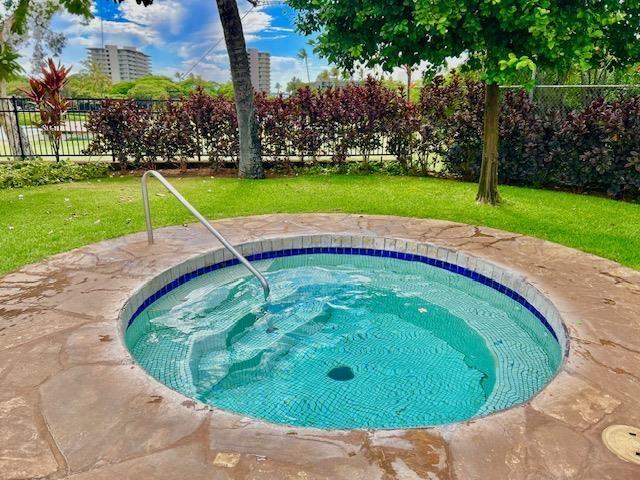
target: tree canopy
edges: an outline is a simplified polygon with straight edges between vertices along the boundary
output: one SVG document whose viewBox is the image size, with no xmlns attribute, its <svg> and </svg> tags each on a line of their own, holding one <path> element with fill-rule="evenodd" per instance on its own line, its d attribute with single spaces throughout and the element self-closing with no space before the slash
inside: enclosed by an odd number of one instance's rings
<svg viewBox="0 0 640 480">
<path fill-rule="evenodd" d="M 227 98 L 233 98 L 233 86 L 229 83 L 219 84 L 215 82 L 204 80 L 196 76 L 191 76 L 181 81 L 176 81 L 168 77 L 152 75 L 145 76 L 133 81 L 123 81 L 112 85 L 109 78 L 100 71 L 87 64 L 83 70 L 71 76 L 64 92 L 66 96 L 73 98 L 99 98 L 103 97 L 112 98 L 159 99 L 165 99 L 181 97 L 187 95 L 200 87 L 207 93 L 213 96 L 223 96 Z M 20 82 L 14 82 L 19 86 Z"/>
<path fill-rule="evenodd" d="M 299 89 L 306 85 L 308 85 L 309 84 L 304 82 L 299 78 L 295 76 L 290 79 L 291 80 L 287 83 L 286 90 L 289 93 L 293 93 Z"/>
<path fill-rule="evenodd" d="M 372 67 L 380 65 L 389 70 L 406 64 L 414 65 L 427 60 L 432 73 L 443 67 L 449 58 L 464 57 L 467 67 L 482 71 L 485 82 L 501 84 L 521 76 L 522 71 L 548 66 L 569 68 L 576 63 L 584 69 L 598 65 L 605 56 L 611 56 L 619 65 L 638 60 L 640 53 L 640 2 L 625 0 L 596 0 L 588 2 L 543 0 L 369 0 L 365 2 L 349 0 L 334 0 L 330 2 L 319 2 L 315 0 L 290 0 L 289 4 L 298 11 L 297 27 L 305 34 L 318 34 L 315 45 L 317 52 L 339 66 L 351 70 L 360 62 Z"/>
<path fill-rule="evenodd" d="M 72 14 L 79 15 L 86 18 L 91 18 L 91 0 L 59 0 L 55 2 L 51 0 L 5 0 L 0 11 L 0 82 L 5 82 L 17 76 L 22 70 L 18 60 L 20 56 L 17 50 L 17 45 L 24 41 L 30 33 L 34 35 L 34 70 L 38 69 L 44 58 L 43 43 L 47 43 L 54 53 L 58 53 L 64 42 L 64 37 L 51 31 L 48 27 L 52 17 L 58 11 L 65 10 Z"/>
<path fill-rule="evenodd" d="M 528 78 L 525 83 L 533 84 L 536 68 L 551 68 L 567 71 L 576 64 L 583 70 L 596 67 L 606 58 L 611 59 L 610 66 L 625 65 L 636 62 L 640 54 L 640 3 L 636 0 L 596 0 L 590 1 L 520 0 L 333 0 L 328 3 L 315 0 L 289 0 L 289 4 L 299 12 L 297 23 L 299 30 L 308 35 L 316 35 L 315 50 L 337 66 L 351 70 L 358 65 L 381 66 L 386 70 L 427 61 L 427 72 L 432 74 L 443 68 L 452 57 L 465 60 L 464 67 L 481 72 L 481 78 L 487 83 L 484 114 L 483 157 L 477 201 L 496 205 L 500 200 L 497 188 L 498 173 L 499 85 Z"/>
</svg>

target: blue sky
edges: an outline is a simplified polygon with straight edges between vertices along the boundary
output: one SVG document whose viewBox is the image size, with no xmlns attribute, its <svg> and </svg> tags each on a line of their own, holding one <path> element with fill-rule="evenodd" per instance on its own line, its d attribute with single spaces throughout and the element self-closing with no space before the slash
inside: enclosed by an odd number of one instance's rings
<svg viewBox="0 0 640 480">
<path fill-rule="evenodd" d="M 74 66 L 74 71 L 81 70 L 81 63 L 86 57 L 86 47 L 101 46 L 101 18 L 104 31 L 105 44 L 133 45 L 151 56 L 154 73 L 171 76 L 188 71 L 214 44 L 219 43 L 192 71 L 206 79 L 222 82 L 230 79 L 227 59 L 222 30 L 214 0 L 155 0 L 153 5 L 145 8 L 132 0 L 127 0 L 118 6 L 110 0 L 97 0 L 94 4 L 95 18 L 86 23 L 66 13 L 55 18 L 54 29 L 67 35 L 67 44 L 61 56 L 62 63 Z M 247 0 L 237 0 L 241 15 L 248 13 L 243 21 L 248 46 L 272 53 L 272 87 L 278 82 L 284 85 L 293 75 L 305 79 L 306 72 L 301 61 L 295 57 L 300 48 L 306 48 L 310 55 L 310 67 L 312 80 L 322 69 L 327 68 L 327 63 L 313 54 L 307 38 L 294 31 L 295 13 L 288 7 L 283 5 L 253 8 Z M 28 55 L 24 59 L 28 64 Z"/>
</svg>

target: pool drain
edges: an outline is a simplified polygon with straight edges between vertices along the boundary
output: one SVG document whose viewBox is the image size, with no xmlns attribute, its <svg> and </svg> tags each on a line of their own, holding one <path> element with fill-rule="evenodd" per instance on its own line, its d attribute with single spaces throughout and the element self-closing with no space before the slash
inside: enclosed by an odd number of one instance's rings
<svg viewBox="0 0 640 480">
<path fill-rule="evenodd" d="M 602 432 L 602 438 L 603 442 L 608 449 L 623 460 L 640 465 L 640 428 L 633 427 L 625 425 L 611 425 Z"/>
<path fill-rule="evenodd" d="M 351 368 L 347 366 L 339 366 L 331 370 L 326 374 L 332 379 L 338 381 L 346 381 L 350 380 L 354 378 L 354 374 Z"/>
</svg>

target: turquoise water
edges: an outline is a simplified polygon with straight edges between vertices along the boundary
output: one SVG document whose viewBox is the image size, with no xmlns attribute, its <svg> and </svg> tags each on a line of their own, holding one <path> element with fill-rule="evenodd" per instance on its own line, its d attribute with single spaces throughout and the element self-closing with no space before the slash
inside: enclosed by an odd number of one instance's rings
<svg viewBox="0 0 640 480">
<path fill-rule="evenodd" d="M 559 367 L 562 355 L 559 344 L 534 315 L 514 300 L 468 278 L 420 263 L 366 256 L 317 254 L 295 256 L 255 262 L 271 283 L 270 303 L 264 303 L 260 286 L 241 265 L 215 271 L 187 282 L 146 308 L 126 332 L 126 343 L 137 361 L 155 378 L 185 395 L 236 413 L 283 424 L 327 428 L 397 428 L 435 425 L 463 420 L 504 409 L 527 400 L 545 385 Z"/>
</svg>

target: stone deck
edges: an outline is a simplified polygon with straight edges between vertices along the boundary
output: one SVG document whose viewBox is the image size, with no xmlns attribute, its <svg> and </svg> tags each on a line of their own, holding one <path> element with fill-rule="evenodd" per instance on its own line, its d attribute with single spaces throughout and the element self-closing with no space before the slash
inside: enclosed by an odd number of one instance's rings
<svg viewBox="0 0 640 480">
<path fill-rule="evenodd" d="M 156 244 L 150 247 L 142 233 L 84 247 L 23 268 L 0 279 L 0 479 L 46 478 L 83 480 L 118 479 L 394 479 L 640 479 L 640 466 L 621 461 L 601 444 L 601 430 L 614 423 L 640 425 L 640 273 L 610 261 L 541 240 L 506 232 L 448 222 L 394 217 L 325 214 L 319 215 L 276 215 L 231 219 L 214 223 L 234 243 L 293 235 L 324 233 L 394 237 L 452 247 L 518 272 L 552 300 L 565 320 L 571 348 L 561 373 L 531 402 L 485 418 L 437 428 L 389 431 L 329 431 L 284 427 L 234 415 L 192 401 L 153 380 L 133 362 L 119 336 L 118 315 L 122 306 L 138 287 L 172 265 L 220 246 L 199 226 L 165 228 L 156 232 Z"/>
</svg>

